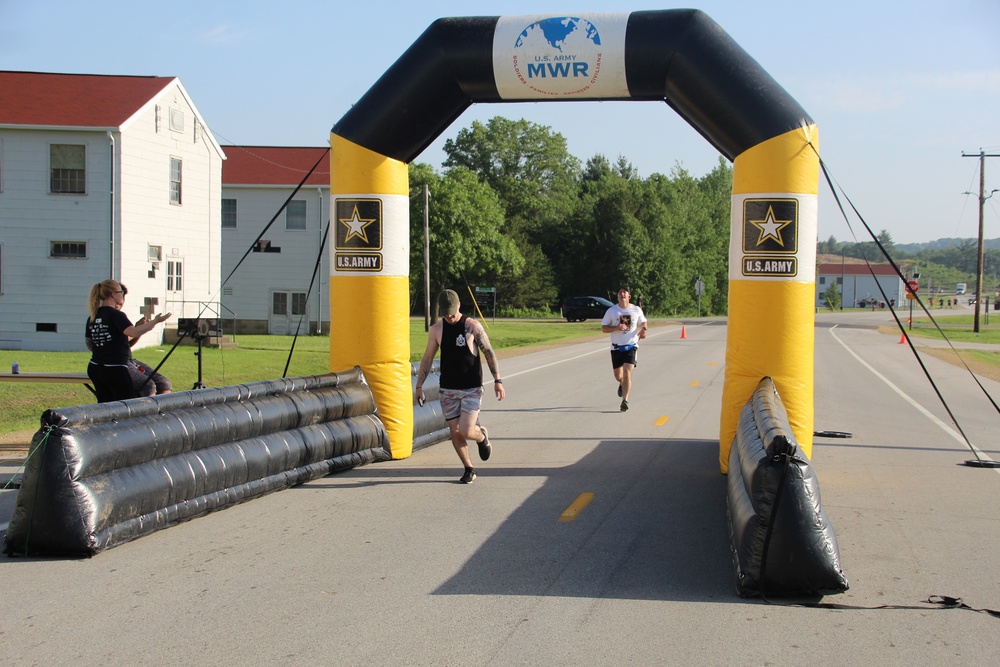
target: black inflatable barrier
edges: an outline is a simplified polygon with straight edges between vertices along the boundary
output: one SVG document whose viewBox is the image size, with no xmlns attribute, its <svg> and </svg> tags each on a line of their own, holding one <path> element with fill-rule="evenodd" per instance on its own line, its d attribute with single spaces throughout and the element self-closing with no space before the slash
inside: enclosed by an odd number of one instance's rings
<svg viewBox="0 0 1000 667">
<path fill-rule="evenodd" d="M 818 481 L 809 462 L 801 453 L 790 427 L 785 409 L 770 377 L 764 377 L 741 412 L 729 460 L 728 483 L 728 509 L 730 536 L 737 581 L 737 591 L 740 596 L 812 596 L 846 592 L 849 585 L 840 565 L 839 550 L 833 528 L 821 507 Z"/>
<path fill-rule="evenodd" d="M 295 486 L 338 470 L 390 459 L 387 435 L 360 367 L 348 371 L 181 392 L 117 402 L 48 410 L 41 415 L 42 428 L 35 434 L 5 541 L 5 552 L 10 555 L 92 556 L 102 551 L 177 523 L 277 490 Z"/>
<path fill-rule="evenodd" d="M 426 378 L 422 387 L 425 398 L 423 407 L 417 403 L 415 394 L 416 386 L 416 376 L 419 369 L 419 363 L 411 365 L 412 379 L 411 386 L 413 394 L 414 426 L 413 449 L 417 449 L 441 442 L 450 438 L 448 425 L 444 418 L 439 398 L 440 362 L 436 359 L 432 365 L 431 371 Z"/>
</svg>

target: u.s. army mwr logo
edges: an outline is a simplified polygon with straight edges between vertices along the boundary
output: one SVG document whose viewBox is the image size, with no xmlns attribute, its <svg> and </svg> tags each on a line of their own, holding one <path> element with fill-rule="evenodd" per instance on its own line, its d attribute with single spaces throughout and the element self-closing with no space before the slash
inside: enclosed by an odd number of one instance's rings
<svg viewBox="0 0 1000 667">
<path fill-rule="evenodd" d="M 744 276 L 797 276 L 798 229 L 799 224 L 797 199 L 748 199 L 744 202 L 743 219 L 743 250 L 744 254 L 741 271 Z"/>
<path fill-rule="evenodd" d="M 383 227 L 382 202 L 378 199 L 338 198 L 335 202 L 334 211 L 336 218 L 335 247 L 335 270 L 378 272 L 382 270 L 382 255 L 379 251 L 383 244 L 382 233 Z"/>
</svg>

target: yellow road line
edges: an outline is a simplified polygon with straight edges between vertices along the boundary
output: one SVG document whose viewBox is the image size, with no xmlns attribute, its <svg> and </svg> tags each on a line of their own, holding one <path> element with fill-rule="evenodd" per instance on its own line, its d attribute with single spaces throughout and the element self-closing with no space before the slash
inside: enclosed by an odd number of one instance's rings
<svg viewBox="0 0 1000 667">
<path fill-rule="evenodd" d="M 560 515 L 559 522 L 569 522 L 575 519 L 580 512 L 590 503 L 594 496 L 594 494 L 590 492 L 586 492 L 579 495 L 575 501 Z"/>
<path fill-rule="evenodd" d="M 654 425 L 657 426 L 661 426 L 665 424 L 669 419 L 669 416 L 662 416 L 656 421 Z"/>
<path fill-rule="evenodd" d="M 698 381 L 695 381 L 691 382 L 690 386 L 695 387 L 693 386 L 698 386 L 699 382 Z"/>
</svg>

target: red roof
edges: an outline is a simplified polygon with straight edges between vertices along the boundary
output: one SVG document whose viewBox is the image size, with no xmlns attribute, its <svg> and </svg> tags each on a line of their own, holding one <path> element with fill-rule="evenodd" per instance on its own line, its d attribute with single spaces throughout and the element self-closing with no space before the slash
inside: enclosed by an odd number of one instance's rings
<svg viewBox="0 0 1000 667">
<path fill-rule="evenodd" d="M 116 76 L 0 71 L 0 124 L 42 126 L 79 127 L 119 127 L 168 85 L 177 79 L 172 77 Z"/>
<path fill-rule="evenodd" d="M 293 186 L 298 185 L 313 166 L 316 165 L 305 184 L 312 186 L 330 186 L 330 172 L 328 148 L 324 147 L 227 146 L 222 147 L 227 157 L 223 165 L 222 179 L 224 185 L 280 185 Z"/>
<path fill-rule="evenodd" d="M 869 271 L 869 266 L 865 264 L 852 263 L 839 264 L 841 263 L 827 263 L 818 265 L 817 272 L 818 275 L 869 275 L 873 272 L 876 276 L 885 275 L 897 276 L 896 272 L 891 265 L 885 264 L 871 264 L 871 271 Z"/>
</svg>

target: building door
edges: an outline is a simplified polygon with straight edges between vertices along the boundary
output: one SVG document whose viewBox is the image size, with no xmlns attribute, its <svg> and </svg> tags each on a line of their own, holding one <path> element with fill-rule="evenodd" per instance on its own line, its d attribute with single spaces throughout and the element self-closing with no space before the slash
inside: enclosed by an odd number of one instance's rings
<svg viewBox="0 0 1000 667">
<path fill-rule="evenodd" d="M 309 320 L 307 312 L 306 292 L 272 290 L 271 295 L 271 303 L 268 333 L 274 335 L 289 335 L 294 334 L 302 320 L 302 328 L 298 329 L 300 333 L 309 333 Z"/>
</svg>

